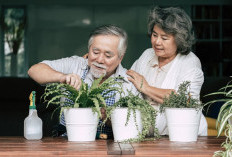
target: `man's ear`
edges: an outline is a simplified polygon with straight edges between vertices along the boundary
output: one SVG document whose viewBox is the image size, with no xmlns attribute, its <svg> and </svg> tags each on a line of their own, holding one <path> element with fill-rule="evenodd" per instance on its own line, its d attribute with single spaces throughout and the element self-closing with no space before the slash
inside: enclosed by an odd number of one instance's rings
<svg viewBox="0 0 232 157">
<path fill-rule="evenodd" d="M 86 59 L 88 58 L 88 53 L 87 53 L 82 57 Z"/>
<path fill-rule="evenodd" d="M 123 54 L 120 58 L 120 62 L 121 62 L 124 56 Z"/>
</svg>

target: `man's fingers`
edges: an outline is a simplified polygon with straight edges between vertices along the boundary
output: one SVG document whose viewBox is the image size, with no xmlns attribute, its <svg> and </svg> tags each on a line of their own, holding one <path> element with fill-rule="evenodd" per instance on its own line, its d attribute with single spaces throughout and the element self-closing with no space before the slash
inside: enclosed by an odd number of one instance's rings
<svg viewBox="0 0 232 157">
<path fill-rule="evenodd" d="M 75 74 L 66 74 L 68 75 L 64 75 L 60 80 L 61 83 L 65 83 L 68 84 L 78 90 L 80 88 L 81 84 L 81 77 L 80 79 L 79 75 Z"/>
<path fill-rule="evenodd" d="M 71 80 L 70 85 L 74 87 L 74 88 L 78 90 L 79 89 L 81 84 L 81 80 L 79 76 L 74 74 L 71 76 Z"/>
<path fill-rule="evenodd" d="M 81 80 L 77 80 L 79 81 L 76 81 L 73 87 L 78 90 L 80 88 L 81 84 Z"/>
<path fill-rule="evenodd" d="M 70 77 L 70 81 L 69 85 L 73 86 L 73 88 L 76 82 L 77 81 L 79 81 L 73 76 Z"/>
<path fill-rule="evenodd" d="M 69 75 L 67 75 L 65 81 L 66 84 L 70 84 L 71 80 L 69 79 L 71 79 Z"/>
</svg>

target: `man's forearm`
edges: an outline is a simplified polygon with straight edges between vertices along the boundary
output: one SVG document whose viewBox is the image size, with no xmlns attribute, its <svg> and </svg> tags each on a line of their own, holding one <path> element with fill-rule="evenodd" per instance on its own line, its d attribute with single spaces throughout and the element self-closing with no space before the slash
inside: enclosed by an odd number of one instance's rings
<svg viewBox="0 0 232 157">
<path fill-rule="evenodd" d="M 61 73 L 56 71 L 49 66 L 43 63 L 39 63 L 34 65 L 28 70 L 28 75 L 34 80 L 40 84 L 43 84 L 55 82 L 60 82 L 60 78 L 64 75 Z"/>
</svg>

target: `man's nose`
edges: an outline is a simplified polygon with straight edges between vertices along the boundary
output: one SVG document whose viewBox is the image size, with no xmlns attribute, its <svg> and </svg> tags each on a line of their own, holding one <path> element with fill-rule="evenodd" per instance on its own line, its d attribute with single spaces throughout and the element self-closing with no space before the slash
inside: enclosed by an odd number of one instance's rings
<svg viewBox="0 0 232 157">
<path fill-rule="evenodd" d="M 104 56 L 105 55 L 101 54 L 97 57 L 96 61 L 99 63 L 104 63 Z"/>
</svg>

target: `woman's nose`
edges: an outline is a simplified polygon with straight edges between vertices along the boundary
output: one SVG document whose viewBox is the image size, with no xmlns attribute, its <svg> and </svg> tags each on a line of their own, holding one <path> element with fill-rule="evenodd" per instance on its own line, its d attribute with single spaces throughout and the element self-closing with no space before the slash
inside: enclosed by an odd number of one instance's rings
<svg viewBox="0 0 232 157">
<path fill-rule="evenodd" d="M 158 36 L 155 40 L 155 44 L 160 45 L 161 44 L 161 40 Z"/>
</svg>

